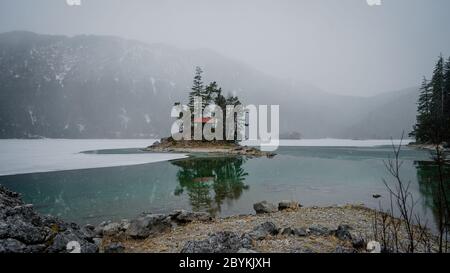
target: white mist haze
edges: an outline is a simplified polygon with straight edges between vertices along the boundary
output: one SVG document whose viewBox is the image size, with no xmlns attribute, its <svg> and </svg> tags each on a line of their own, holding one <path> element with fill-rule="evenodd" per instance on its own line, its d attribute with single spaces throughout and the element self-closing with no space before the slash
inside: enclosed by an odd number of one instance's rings
<svg viewBox="0 0 450 273">
<path fill-rule="evenodd" d="M 341 1 L 327 0 L 290 0 L 272 1 L 258 0 L 232 1 L 207 0 L 172 1 L 160 0 L 150 1 L 130 0 L 83 0 L 80 6 L 68 6 L 65 0 L 5 0 L 0 2 L 0 32 L 25 30 L 46 34 L 76 35 L 80 34 L 111 35 L 153 43 L 161 43 L 187 49 L 211 49 L 233 59 L 240 60 L 261 71 L 290 82 L 305 82 L 332 93 L 362 96 L 368 96 L 418 85 L 423 75 L 428 76 L 436 58 L 441 52 L 448 56 L 450 45 L 450 37 L 448 29 L 450 18 L 447 13 L 450 8 L 450 2 L 445 0 L 384 0 L 380 6 L 369 6 L 365 0 L 345 0 Z"/>
<path fill-rule="evenodd" d="M 65 0 L 5 0 L 0 2 L 0 132 L 0 138 L 160 138 L 170 132 L 170 110 L 175 102 L 185 102 L 191 87 L 195 65 L 204 69 L 204 83 L 216 81 L 225 94 L 234 94 L 246 105 L 280 105 L 280 137 L 370 139 L 399 138 L 402 132 L 409 133 L 416 119 L 418 88 L 423 76 L 429 77 L 438 55 L 449 56 L 450 38 L 448 34 L 450 2 L 443 0 L 387 0 L 371 7 L 365 0 L 306 0 L 302 1 L 230 0 L 149 1 L 135 0 L 84 0 L 78 5 L 68 5 Z"/>
</svg>

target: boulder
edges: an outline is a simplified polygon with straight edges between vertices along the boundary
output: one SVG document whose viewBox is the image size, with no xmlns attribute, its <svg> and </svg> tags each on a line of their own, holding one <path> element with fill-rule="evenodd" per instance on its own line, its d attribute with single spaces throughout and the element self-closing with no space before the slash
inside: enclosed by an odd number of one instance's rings
<svg viewBox="0 0 450 273">
<path fill-rule="evenodd" d="M 278 206 L 278 210 L 282 211 L 283 210 L 295 210 L 299 208 L 300 206 L 298 202 L 286 200 L 282 200 L 284 201 L 279 202 Z"/>
<path fill-rule="evenodd" d="M 186 224 L 195 221 L 210 221 L 213 219 L 212 218 L 208 213 L 204 212 L 189 212 L 185 210 L 178 210 L 170 214 L 171 219 L 177 223 L 182 224 Z"/>
<path fill-rule="evenodd" d="M 347 247 L 341 246 L 337 246 L 334 252 L 334 253 L 349 254 L 353 253 L 357 253 L 357 251 L 355 249 Z"/>
<path fill-rule="evenodd" d="M 184 246 L 181 251 L 181 253 L 236 253 L 242 249 L 250 249 L 252 246 L 252 240 L 245 234 L 241 236 L 234 232 L 225 231 L 221 231 L 210 235 L 207 239 L 198 241 L 188 241 Z"/>
<path fill-rule="evenodd" d="M 28 251 L 27 245 L 15 239 L 9 238 L 5 239 L 0 239 L 0 253 L 23 253 L 28 252 L 27 249 Z"/>
<path fill-rule="evenodd" d="M 106 225 L 102 228 L 101 233 L 104 236 L 113 236 L 119 233 L 121 228 L 121 227 L 120 223 L 113 222 Z"/>
<path fill-rule="evenodd" d="M 257 240 L 262 240 L 266 238 L 267 236 L 272 235 L 277 235 L 279 231 L 278 230 L 276 226 L 273 222 L 266 222 L 257 226 L 250 232 L 248 234 L 252 239 Z"/>
<path fill-rule="evenodd" d="M 300 237 L 304 237 L 308 235 L 308 233 L 306 229 L 302 228 L 296 228 L 294 229 L 293 230 L 293 234 Z"/>
<path fill-rule="evenodd" d="M 69 252 L 67 246 L 70 241 L 79 246 L 79 252 L 86 253 L 97 252 L 98 248 L 93 241 L 93 231 L 85 228 L 80 228 L 77 224 L 64 222 L 58 218 L 50 216 L 42 216 L 35 211 L 32 205 L 23 204 L 20 195 L 0 186 L 0 253 L 39 253 L 43 252 L 62 253 Z"/>
<path fill-rule="evenodd" d="M 147 214 L 131 221 L 129 226 L 125 233 L 129 236 L 136 239 L 144 239 L 150 236 L 158 234 L 164 232 L 170 231 L 172 226 L 170 216 L 162 214 Z"/>
<path fill-rule="evenodd" d="M 268 213 L 272 213 L 277 211 L 278 210 L 276 206 L 273 204 L 266 201 L 262 201 L 254 204 L 253 207 L 257 214 Z"/>
<path fill-rule="evenodd" d="M 112 243 L 111 243 L 105 247 L 104 248 L 104 252 L 107 253 L 123 253 L 125 249 L 125 248 L 122 243 L 118 242 L 114 242 Z"/>
<path fill-rule="evenodd" d="M 307 231 L 312 234 L 318 236 L 325 236 L 330 234 L 330 230 L 327 228 L 320 225 L 314 225 L 310 227 L 309 228 Z"/>
<path fill-rule="evenodd" d="M 130 225 L 130 221 L 126 219 L 124 219 L 119 222 L 110 222 L 112 221 L 103 222 L 98 226 L 94 229 L 94 235 L 99 237 L 106 236 L 112 237 L 114 236 L 118 236 L 122 234 L 128 229 Z"/>
<path fill-rule="evenodd" d="M 347 225 L 339 225 L 337 230 L 334 231 L 334 235 L 341 240 L 352 240 L 352 236 L 349 230 L 352 228 Z"/>
<path fill-rule="evenodd" d="M 364 249 L 366 248 L 366 244 L 364 238 L 358 237 L 360 238 L 354 238 L 352 241 L 352 246 L 356 249 Z"/>
<path fill-rule="evenodd" d="M 156 147 L 162 144 L 158 141 L 154 142 L 150 147 L 151 148 Z"/>
<path fill-rule="evenodd" d="M 93 238 L 93 241 L 97 247 L 101 247 L 100 246 L 102 243 L 103 239 L 98 237 L 94 237 L 96 238 Z"/>
<path fill-rule="evenodd" d="M 294 230 L 292 228 L 288 227 L 283 229 L 282 229 L 280 233 L 282 234 L 280 235 L 285 235 L 289 236 L 290 235 L 294 235 Z"/>
</svg>

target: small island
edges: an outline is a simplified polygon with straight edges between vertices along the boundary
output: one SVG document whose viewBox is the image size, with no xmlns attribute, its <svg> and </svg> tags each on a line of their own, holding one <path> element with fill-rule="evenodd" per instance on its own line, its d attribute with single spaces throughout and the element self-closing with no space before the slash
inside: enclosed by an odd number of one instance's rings
<svg viewBox="0 0 450 273">
<path fill-rule="evenodd" d="M 242 105 L 238 97 L 230 94 L 226 97 L 222 95 L 222 90 L 215 81 L 205 86 L 202 80 L 202 69 L 198 66 L 193 81 L 193 85 L 189 94 L 189 101 L 187 106 L 188 112 L 180 111 L 179 118 L 187 114 L 190 122 L 189 128 L 188 139 L 175 140 L 173 136 L 163 138 L 143 150 L 145 151 L 152 152 L 199 153 L 204 153 L 234 155 L 242 155 L 250 157 L 266 157 L 271 158 L 275 156 L 274 153 L 262 151 L 254 147 L 243 146 L 239 144 L 238 130 L 249 124 L 239 124 L 238 120 L 238 116 L 235 112 L 227 113 L 227 106 L 232 106 L 234 107 Z M 210 126 L 212 131 L 222 132 L 217 134 L 214 140 L 206 140 L 203 136 L 201 140 L 193 140 L 191 132 L 198 127 L 202 132 L 206 126 Z M 208 111 L 207 105 L 213 105 L 219 109 L 221 113 L 222 122 L 218 123 L 216 117 Z M 227 128 L 224 121 L 227 117 L 234 121 L 232 127 L 234 126 L 232 135 L 232 139 L 226 137 Z M 184 123 L 179 129 L 179 134 L 184 136 Z M 197 110 L 196 105 L 196 97 L 201 100 Z M 177 102 L 173 105 L 180 107 L 179 110 L 183 108 L 180 102 Z M 196 111 L 201 112 L 199 117 L 194 116 Z M 206 114 L 205 118 L 202 114 Z"/>
</svg>

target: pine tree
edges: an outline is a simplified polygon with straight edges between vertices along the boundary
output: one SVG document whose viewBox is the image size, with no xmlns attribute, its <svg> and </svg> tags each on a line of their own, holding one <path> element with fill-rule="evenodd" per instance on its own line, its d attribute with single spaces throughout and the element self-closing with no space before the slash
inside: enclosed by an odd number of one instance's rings
<svg viewBox="0 0 450 273">
<path fill-rule="evenodd" d="M 228 95 L 226 99 L 226 105 L 230 105 L 235 106 L 241 105 L 241 103 L 239 100 L 237 96 Z M 235 113 L 233 118 L 234 124 L 234 141 L 232 142 L 237 142 L 238 121 L 238 117 L 236 113 Z"/>
<path fill-rule="evenodd" d="M 430 136 L 428 135 L 430 130 L 431 112 L 431 107 L 430 109 L 432 95 L 431 88 L 430 84 L 424 76 L 420 90 L 420 93 L 418 101 L 418 108 L 417 123 L 414 127 L 413 131 L 409 135 L 415 137 L 418 142 L 425 143 L 430 141 Z"/>
<path fill-rule="evenodd" d="M 194 112 L 194 97 L 202 97 L 203 100 L 204 92 L 204 88 L 202 80 L 202 74 L 203 72 L 201 68 L 197 66 L 193 82 L 193 85 L 189 94 L 189 101 L 188 105 L 192 113 Z M 202 110 L 204 107 L 204 102 L 202 102 Z"/>
<path fill-rule="evenodd" d="M 214 103 L 222 109 L 222 111 L 225 111 L 226 105 L 226 99 L 222 94 L 222 89 L 220 88 L 218 88 L 214 99 Z"/>
<path fill-rule="evenodd" d="M 226 136 L 226 109 L 227 105 L 231 105 L 236 106 L 241 104 L 237 96 L 233 96 L 229 95 L 226 99 L 222 94 L 222 90 L 216 82 L 212 82 L 205 87 L 202 80 L 202 75 L 203 71 L 200 67 L 196 67 L 195 76 L 194 75 L 193 85 L 189 94 L 189 101 L 188 105 L 191 110 L 191 113 L 194 114 L 194 97 L 202 97 L 202 111 L 205 109 L 206 105 L 213 103 L 220 107 L 223 113 L 223 124 L 224 140 Z M 237 119 L 235 116 L 235 125 Z"/>
<path fill-rule="evenodd" d="M 444 64 L 444 57 L 441 55 L 436 63 L 431 81 L 429 83 L 425 78 L 422 84 L 421 91 L 418 102 L 418 108 L 417 123 L 414 127 L 413 131 L 410 135 L 415 137 L 418 142 L 423 143 L 429 143 L 438 144 L 449 139 L 450 126 L 449 107 L 448 108 L 450 95 L 448 95 L 450 83 L 450 61 Z"/>
<path fill-rule="evenodd" d="M 441 143 L 444 139 L 444 128 L 445 126 L 444 117 L 444 60 L 442 54 L 438 60 L 433 72 L 433 76 L 430 84 L 432 89 L 431 110 L 431 135 L 430 135 L 432 143 L 437 144 Z"/>
<path fill-rule="evenodd" d="M 450 58 L 449 56 L 448 60 L 445 65 L 444 70 L 444 99 L 443 97 L 444 105 L 444 111 L 445 132 L 445 136 L 444 138 L 447 143 L 450 143 Z"/>
<path fill-rule="evenodd" d="M 205 94 L 204 96 L 206 104 L 209 104 L 214 103 L 217 105 L 219 105 L 215 102 L 220 93 L 221 95 L 222 90 L 215 81 L 213 82 L 211 82 L 205 89 Z"/>
</svg>

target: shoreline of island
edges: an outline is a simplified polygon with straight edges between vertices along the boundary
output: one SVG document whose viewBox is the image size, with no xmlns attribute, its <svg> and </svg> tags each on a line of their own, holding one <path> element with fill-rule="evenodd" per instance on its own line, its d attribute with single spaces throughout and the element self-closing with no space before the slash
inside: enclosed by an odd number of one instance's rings
<svg viewBox="0 0 450 273">
<path fill-rule="evenodd" d="M 172 153 L 205 154 L 203 153 L 209 154 L 232 155 L 252 157 L 263 157 L 272 158 L 277 154 L 270 152 L 262 151 L 255 147 L 243 146 L 235 142 L 223 141 L 184 141 L 186 140 L 176 141 L 172 137 L 163 138 L 162 139 L 143 149 L 143 151 L 161 153 Z"/>
</svg>

